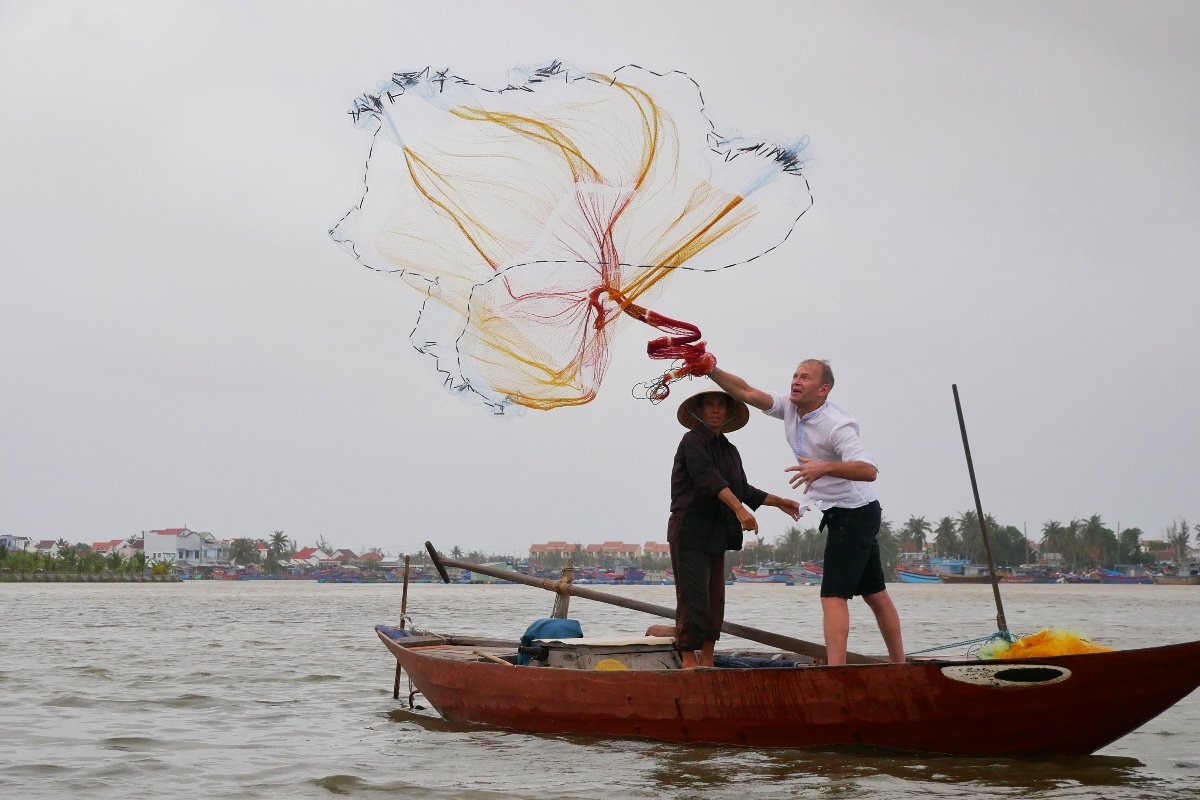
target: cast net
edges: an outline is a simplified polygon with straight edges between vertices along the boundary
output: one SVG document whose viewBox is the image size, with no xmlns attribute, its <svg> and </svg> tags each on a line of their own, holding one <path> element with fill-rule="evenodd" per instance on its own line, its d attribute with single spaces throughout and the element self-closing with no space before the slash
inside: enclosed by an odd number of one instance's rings
<svg viewBox="0 0 1200 800">
<path fill-rule="evenodd" d="M 673 361 L 663 374 L 641 386 L 641 395 L 655 401 L 665 398 L 672 380 L 709 373 L 716 363 L 696 326 L 651 310 L 676 270 L 714 271 L 749 261 L 780 245 L 812 201 L 801 168 L 807 138 L 777 141 L 718 133 L 706 117 L 698 85 L 682 72 L 658 74 L 631 65 L 603 75 L 555 63 L 514 69 L 505 87 L 487 90 L 445 70 L 395 74 L 375 92 L 359 97 L 350 111 L 356 123 L 373 134 L 361 199 L 329 233 L 364 266 L 399 277 L 426 297 L 411 337 L 414 347 L 428 358 L 449 390 L 482 402 L 498 413 L 524 408 L 547 409 L 592 401 L 608 367 L 614 337 L 632 321 L 646 324 L 661 334 L 647 344 L 649 357 Z"/>
<path fill-rule="evenodd" d="M 979 650 L 980 659 L 1001 659 L 1032 658 L 1107 652 L 1112 652 L 1113 648 L 1097 644 L 1082 632 L 1066 629 L 1045 629 L 1035 634 L 1023 637 L 1011 643 L 1001 639 L 994 639 Z"/>
</svg>

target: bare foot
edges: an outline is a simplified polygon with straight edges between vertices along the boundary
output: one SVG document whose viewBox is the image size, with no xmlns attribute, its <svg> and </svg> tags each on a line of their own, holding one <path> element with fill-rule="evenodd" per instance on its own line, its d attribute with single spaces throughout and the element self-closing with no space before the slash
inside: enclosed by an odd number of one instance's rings
<svg viewBox="0 0 1200 800">
<path fill-rule="evenodd" d="M 650 626 L 646 631 L 645 636 L 650 637 L 663 637 L 674 638 L 676 634 L 676 629 L 674 625 L 660 624 L 656 624 Z"/>
<path fill-rule="evenodd" d="M 682 669 L 697 669 L 700 665 L 697 659 L 695 651 L 686 650 L 681 653 L 682 659 Z"/>
</svg>

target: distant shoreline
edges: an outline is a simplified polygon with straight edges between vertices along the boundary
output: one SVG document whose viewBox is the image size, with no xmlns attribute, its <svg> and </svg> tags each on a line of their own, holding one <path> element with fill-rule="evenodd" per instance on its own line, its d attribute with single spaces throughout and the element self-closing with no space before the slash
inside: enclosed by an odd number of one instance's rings
<svg viewBox="0 0 1200 800">
<path fill-rule="evenodd" d="M 16 573 L 14 574 L 0 574 L 0 583 L 183 583 L 181 579 L 173 575 L 168 576 L 84 574 L 50 573 Z"/>
</svg>

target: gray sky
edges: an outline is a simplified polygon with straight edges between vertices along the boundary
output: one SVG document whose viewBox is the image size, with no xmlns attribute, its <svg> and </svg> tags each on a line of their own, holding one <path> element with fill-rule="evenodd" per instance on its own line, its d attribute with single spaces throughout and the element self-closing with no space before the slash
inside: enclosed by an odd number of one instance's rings
<svg viewBox="0 0 1200 800">
<path fill-rule="evenodd" d="M 395 71 L 442 65 L 487 86 L 513 65 L 559 58 L 602 71 L 628 63 L 688 73 L 700 83 L 712 117 L 750 131 L 811 136 L 813 206 L 786 244 L 759 261 L 717 274 L 677 276 L 655 308 L 700 325 L 723 366 L 764 388 L 782 390 L 800 357 L 829 357 L 839 376 L 833 400 L 853 411 L 881 468 L 878 490 L 888 519 L 953 514 L 972 506 L 949 385 L 960 384 L 985 510 L 1036 535 L 1045 521 L 1100 514 L 1112 527 L 1138 525 L 1152 538 L 1180 514 L 1198 523 L 1200 292 L 1199 7 L 1191 3 L 762 3 L 732 13 L 726 3 L 173 3 L 72 3 L 43 0 L 0 4 L 0 532 L 91 541 L 181 524 L 227 537 L 264 537 L 281 528 L 303 545 L 323 534 L 338 545 L 412 549 L 428 537 L 441 546 L 520 552 L 532 541 L 664 540 L 677 401 L 706 384 L 685 384 L 661 407 L 631 399 L 629 387 L 658 373 L 643 353 L 650 329 L 623 332 L 599 397 L 593 404 L 499 421 L 445 393 L 407 342 L 420 299 L 407 285 L 358 267 L 325 233 L 355 200 L 369 140 L 345 114 L 351 99 Z M 779 423 L 756 414 L 735 437 L 753 484 L 783 494 L 789 454 Z M 773 508 L 758 515 L 768 539 L 790 522 Z"/>
</svg>

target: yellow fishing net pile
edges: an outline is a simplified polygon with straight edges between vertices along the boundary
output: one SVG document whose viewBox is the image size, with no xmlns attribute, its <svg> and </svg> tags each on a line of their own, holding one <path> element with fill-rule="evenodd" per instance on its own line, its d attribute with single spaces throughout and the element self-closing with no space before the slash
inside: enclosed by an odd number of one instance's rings
<svg viewBox="0 0 1200 800">
<path fill-rule="evenodd" d="M 979 652 L 979 657 L 984 660 L 1044 657 L 1107 652 L 1112 652 L 1113 648 L 1097 644 L 1082 632 L 1068 629 L 1045 629 L 1037 633 L 1027 636 L 1010 643 L 1001 639 L 996 639 L 984 645 Z"/>
</svg>

